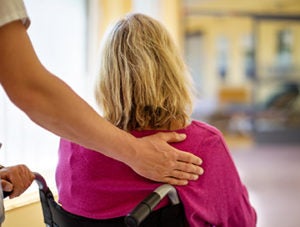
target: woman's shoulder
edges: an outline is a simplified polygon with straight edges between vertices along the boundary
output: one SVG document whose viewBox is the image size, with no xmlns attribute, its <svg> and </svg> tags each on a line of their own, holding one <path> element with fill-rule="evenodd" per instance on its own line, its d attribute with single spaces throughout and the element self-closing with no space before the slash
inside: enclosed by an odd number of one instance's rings
<svg viewBox="0 0 300 227">
<path fill-rule="evenodd" d="M 190 132 L 197 133 L 197 132 L 207 136 L 214 136 L 212 135 L 222 136 L 222 134 L 220 130 L 212 125 L 203 121 L 196 120 L 192 120 L 191 122 L 185 129 L 187 133 Z"/>
<path fill-rule="evenodd" d="M 200 147 L 201 149 L 199 150 L 210 150 L 212 146 L 216 147 L 217 146 L 224 148 L 224 144 L 225 144 L 224 138 L 220 130 L 219 130 L 215 127 L 205 122 L 196 120 L 192 120 L 188 126 L 187 126 L 183 129 L 176 131 L 178 133 L 183 133 L 187 135 L 187 139 L 184 142 L 184 144 L 189 144 L 189 146 L 193 146 L 196 149 Z"/>
</svg>

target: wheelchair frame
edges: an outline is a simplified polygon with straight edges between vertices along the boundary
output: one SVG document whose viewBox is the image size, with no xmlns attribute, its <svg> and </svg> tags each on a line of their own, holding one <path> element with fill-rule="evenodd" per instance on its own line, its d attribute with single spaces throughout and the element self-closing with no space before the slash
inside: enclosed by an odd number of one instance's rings
<svg viewBox="0 0 300 227">
<path fill-rule="evenodd" d="M 34 172 L 35 180 L 38 185 L 41 205 L 44 218 L 44 222 L 47 227 L 92 227 L 101 226 L 103 221 L 103 226 L 109 226 L 113 227 L 118 226 L 113 223 L 112 219 L 104 220 L 96 220 L 78 216 L 70 213 L 66 211 L 55 201 L 54 197 L 45 180 L 41 174 Z M 113 219 L 123 224 L 117 225 L 119 226 L 136 227 L 140 226 L 145 219 L 151 214 L 154 209 L 165 196 L 168 196 L 173 206 L 170 207 L 173 209 L 173 207 L 177 210 L 182 208 L 179 206 L 181 205 L 175 188 L 171 185 L 167 184 L 163 184 L 155 189 L 152 193 L 137 205 L 129 214 L 122 218 Z M 59 226 L 57 223 L 57 221 L 61 223 L 68 223 Z M 179 224 L 178 222 L 179 226 L 184 226 L 184 224 Z M 183 219 L 181 217 L 179 222 Z"/>
</svg>

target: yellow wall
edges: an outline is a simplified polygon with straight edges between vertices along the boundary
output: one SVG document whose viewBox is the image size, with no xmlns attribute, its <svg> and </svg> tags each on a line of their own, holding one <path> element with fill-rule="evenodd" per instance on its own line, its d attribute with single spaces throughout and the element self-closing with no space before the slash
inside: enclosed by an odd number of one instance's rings
<svg viewBox="0 0 300 227">
<path fill-rule="evenodd" d="M 182 1 L 178 0 L 164 0 L 162 1 L 160 0 L 161 14 L 161 20 L 169 31 L 174 39 L 175 43 L 177 43 L 178 47 L 183 51 L 183 47 L 184 39 L 183 41 L 184 33 L 183 14 L 184 12 L 182 4 Z"/>
<path fill-rule="evenodd" d="M 99 26 L 99 36 L 102 37 L 104 33 L 108 26 L 116 20 L 118 19 L 125 14 L 131 11 L 132 7 L 131 0 L 121 0 L 123 1 L 115 0 L 99 0 L 98 2 L 99 22 L 98 20 Z"/>
<path fill-rule="evenodd" d="M 258 42 L 258 50 L 257 54 L 258 62 L 258 74 L 261 80 L 260 91 L 257 95 L 260 100 L 269 95 L 278 85 L 286 80 L 291 80 L 300 82 L 300 77 L 298 73 L 300 68 L 300 22 L 282 21 L 264 21 L 258 24 L 259 31 Z M 290 73 L 285 74 L 283 73 L 281 74 L 277 72 L 276 67 L 278 67 L 278 62 L 276 53 L 277 49 L 277 33 L 284 29 L 289 29 L 292 33 L 293 44 L 292 49 L 292 60 L 293 60 L 291 69 L 293 68 Z"/>
<path fill-rule="evenodd" d="M 300 24 L 299 22 L 283 21 L 262 21 L 259 25 L 258 50 L 259 48 L 258 55 L 258 61 L 261 67 L 268 65 L 273 65 L 276 60 L 276 36 L 279 31 L 284 29 L 288 29 L 292 32 L 293 42 L 292 53 L 294 62 L 293 63 L 299 67 L 300 67 Z"/>
<path fill-rule="evenodd" d="M 243 54 L 242 46 L 243 38 L 251 33 L 252 27 L 252 22 L 249 18 L 243 17 L 218 17 L 204 16 L 200 18 L 189 17 L 186 21 L 186 32 L 194 32 L 199 31 L 203 34 L 204 50 L 203 48 L 205 64 L 201 65 L 202 69 L 203 81 L 204 85 L 202 85 L 204 94 L 209 97 L 213 97 L 217 95 L 220 86 L 228 85 L 233 86 L 245 86 L 245 80 L 247 83 L 246 75 L 244 75 L 242 58 Z M 229 59 L 228 72 L 226 76 L 226 81 L 221 81 L 217 71 L 217 39 L 222 35 L 228 39 L 229 48 L 228 59 Z M 246 85 L 251 87 L 251 84 Z"/>
<path fill-rule="evenodd" d="M 98 0 L 90 4 L 90 10 L 96 15 L 97 19 L 93 21 L 92 29 L 97 31 L 93 35 L 97 34 L 98 38 L 97 42 L 100 42 L 102 37 L 108 26 L 121 17 L 130 12 L 139 12 L 139 9 L 134 9 L 134 0 L 121 0 L 123 1 L 115 0 Z M 176 42 L 182 44 L 183 31 L 182 16 L 182 11 L 183 13 L 181 2 L 180 0 L 159 0 L 158 3 L 160 9 L 150 9 L 150 12 L 157 13 L 156 11 L 160 12 L 157 19 L 161 20 L 166 26 L 173 36 Z"/>
<path fill-rule="evenodd" d="M 177 44 L 179 49 L 183 51 L 183 39 L 184 35 L 183 12 L 182 1 L 178 0 L 149 0 L 149 8 L 144 9 L 140 9 L 135 7 L 135 2 L 140 1 L 147 1 L 145 0 L 97 0 L 93 1 L 89 1 L 88 8 L 90 14 L 88 27 L 89 27 L 88 40 L 88 71 L 94 72 L 95 67 L 98 63 L 98 52 L 101 41 L 105 32 L 110 24 L 126 14 L 132 12 L 136 12 L 145 13 L 151 16 L 159 20 L 164 24 L 171 34 Z M 155 2 L 157 4 L 151 4 Z"/>
</svg>

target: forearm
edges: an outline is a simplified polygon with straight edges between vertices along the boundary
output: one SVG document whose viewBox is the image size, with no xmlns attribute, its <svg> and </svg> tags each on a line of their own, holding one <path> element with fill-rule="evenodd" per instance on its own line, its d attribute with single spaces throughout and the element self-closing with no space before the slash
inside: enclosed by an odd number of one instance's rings
<svg viewBox="0 0 300 227">
<path fill-rule="evenodd" d="M 39 125 L 60 136 L 75 142 L 89 148 L 100 152 L 105 155 L 121 161 L 126 161 L 131 152 L 133 151 L 129 146 L 134 143 L 135 138 L 114 126 L 103 118 L 82 99 L 78 96 L 64 83 L 56 77 L 53 76 L 48 78 L 49 82 L 47 88 L 40 94 L 35 94 L 30 97 L 34 97 L 35 101 L 30 100 L 30 103 L 34 103 L 28 109 L 24 109 L 30 118 Z"/>
<path fill-rule="evenodd" d="M 82 99 L 74 93 L 70 87 L 56 77 L 53 76 L 46 79 L 49 81 L 43 85 L 41 83 L 40 87 L 47 85 L 43 90 L 36 91 L 33 89 L 35 93 L 30 95 L 28 102 L 24 101 L 27 105 L 22 107 L 25 113 L 35 122 L 39 125 L 54 133 L 91 149 L 99 151 L 103 154 L 118 160 L 125 161 L 123 155 L 128 156 L 131 150 L 128 146 L 135 140 L 132 136 L 114 126 L 103 118 Z"/>
</svg>

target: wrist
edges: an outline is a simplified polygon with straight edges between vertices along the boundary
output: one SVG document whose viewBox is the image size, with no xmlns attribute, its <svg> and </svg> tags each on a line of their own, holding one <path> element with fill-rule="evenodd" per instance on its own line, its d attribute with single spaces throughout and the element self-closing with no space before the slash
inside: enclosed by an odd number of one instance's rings
<svg viewBox="0 0 300 227">
<path fill-rule="evenodd" d="M 118 159 L 122 162 L 130 166 L 133 161 L 138 161 L 136 160 L 137 152 L 137 147 L 139 147 L 138 143 L 138 139 L 129 133 L 127 131 L 126 134 L 122 137 L 123 141 L 120 143 L 118 144 L 123 145 L 118 148 L 117 147 L 118 153 Z"/>
</svg>

